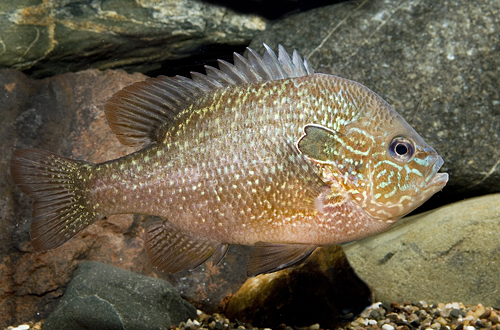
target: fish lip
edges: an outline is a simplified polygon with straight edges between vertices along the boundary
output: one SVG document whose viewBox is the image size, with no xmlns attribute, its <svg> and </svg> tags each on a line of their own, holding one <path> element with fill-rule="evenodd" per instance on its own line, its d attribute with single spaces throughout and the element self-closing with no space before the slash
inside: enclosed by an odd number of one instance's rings
<svg viewBox="0 0 500 330">
<path fill-rule="evenodd" d="M 444 163 L 443 159 L 442 158 L 438 156 L 436 160 L 432 165 L 431 169 L 425 180 L 426 185 L 425 185 L 424 189 L 426 189 L 430 188 L 434 186 L 441 186 L 441 188 L 445 186 L 448 180 L 448 174 L 446 173 L 438 173 L 439 169 L 441 168 Z"/>
</svg>

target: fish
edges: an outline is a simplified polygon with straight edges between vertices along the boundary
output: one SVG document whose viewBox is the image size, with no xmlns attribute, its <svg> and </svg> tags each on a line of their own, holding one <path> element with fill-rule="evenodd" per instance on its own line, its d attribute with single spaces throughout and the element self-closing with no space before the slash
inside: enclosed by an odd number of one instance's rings
<svg viewBox="0 0 500 330">
<path fill-rule="evenodd" d="M 436 151 L 381 97 L 360 83 L 333 75 L 315 72 L 310 63 L 295 50 L 291 55 L 279 44 L 277 56 L 265 43 L 263 56 L 248 47 L 246 57 L 234 52 L 234 64 L 219 59 L 218 68 L 206 66 L 206 74 L 191 72 L 191 78 L 181 76 L 149 78 L 118 91 L 105 103 L 104 110 L 109 126 L 122 144 L 136 147 L 137 151 L 120 158 L 96 164 L 67 158 L 45 150 L 21 149 L 13 152 L 10 169 L 12 178 L 21 191 L 33 199 L 33 220 L 30 231 L 34 251 L 45 251 L 58 247 L 95 221 L 114 214 L 141 214 L 155 216 L 145 229 L 145 249 L 152 265 L 159 271 L 173 273 L 197 267 L 211 258 L 214 264 L 220 263 L 230 245 L 253 245 L 247 267 L 248 277 L 276 271 L 301 264 L 318 247 L 350 242 L 382 232 L 443 188 L 448 180 L 448 174 L 439 172 L 443 161 Z"/>
</svg>

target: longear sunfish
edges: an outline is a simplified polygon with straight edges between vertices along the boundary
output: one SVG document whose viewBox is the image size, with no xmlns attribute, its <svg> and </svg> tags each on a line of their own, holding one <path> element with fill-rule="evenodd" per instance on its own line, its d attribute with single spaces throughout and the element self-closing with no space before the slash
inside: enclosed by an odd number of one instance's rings
<svg viewBox="0 0 500 330">
<path fill-rule="evenodd" d="M 280 45 L 278 57 L 267 45 L 262 57 L 249 48 L 247 58 L 235 53 L 234 64 L 219 60 L 220 69 L 206 67 L 207 74 L 192 73 L 192 78 L 159 76 L 131 85 L 116 93 L 105 105 L 105 114 L 112 130 L 124 145 L 143 147 L 138 151 L 118 159 L 96 164 L 66 158 L 43 150 L 25 149 L 15 151 L 11 163 L 11 174 L 20 189 L 34 200 L 31 236 L 35 250 L 42 251 L 58 247 L 95 221 L 109 215 L 131 213 L 152 215 L 165 219 L 148 224 L 146 229 L 145 248 L 153 266 L 164 272 L 175 272 L 196 267 L 211 257 L 216 264 L 224 255 L 230 244 L 254 245 L 247 269 L 248 276 L 279 270 L 302 262 L 319 246 L 344 243 L 379 233 L 423 203 L 446 184 L 449 175 L 437 172 L 443 163 L 442 159 L 405 121 L 392 107 L 376 94 L 359 83 L 332 75 L 315 73 L 310 64 L 295 51 L 291 57 Z"/>
</svg>

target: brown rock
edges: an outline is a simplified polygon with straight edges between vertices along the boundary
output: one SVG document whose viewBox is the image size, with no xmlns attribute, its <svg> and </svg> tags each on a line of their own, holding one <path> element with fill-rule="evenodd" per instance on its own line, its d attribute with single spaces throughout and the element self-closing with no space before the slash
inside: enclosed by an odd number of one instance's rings
<svg viewBox="0 0 500 330">
<path fill-rule="evenodd" d="M 275 273 L 267 274 L 248 279 L 238 291 L 229 301 L 225 315 L 231 319 L 237 319 L 243 322 L 251 323 L 255 327 L 276 327 L 283 323 L 292 326 L 309 326 L 318 322 L 321 328 L 333 328 L 338 326 L 341 321 L 352 319 L 371 303 L 371 291 L 364 282 L 358 278 L 350 266 L 340 246 L 332 246 L 325 248 L 317 249 L 307 261 L 298 267 L 286 269 Z"/>
<path fill-rule="evenodd" d="M 142 236 L 129 237 L 120 234 L 137 226 L 132 216 L 111 217 L 89 228 L 59 249 L 41 253 L 34 253 L 29 240 L 29 227 L 31 220 L 31 201 L 14 186 L 9 173 L 10 156 L 15 149 L 30 147 L 47 149 L 66 156 L 98 161 L 118 157 L 130 152 L 130 148 L 122 147 L 106 126 L 102 111 L 103 104 L 110 94 L 134 82 L 146 78 L 140 74 L 130 75 L 120 72 L 90 70 L 77 74 L 68 74 L 45 80 L 30 80 L 16 70 L 2 70 L 0 74 L 0 95 L 3 123 L 0 135 L 2 142 L 0 149 L 3 156 L 0 162 L 0 191 L 3 198 L 1 202 L 0 238 L 3 243 L 0 249 L 0 294 L 3 298 L 0 302 L 0 326 L 31 320 L 39 313 L 39 317 L 46 317 L 48 312 L 53 309 L 55 300 L 62 294 L 79 260 L 88 259 L 109 262 L 127 269 L 138 269 L 136 259 L 142 248 Z"/>
<path fill-rule="evenodd" d="M 488 316 L 488 320 L 492 323 L 492 325 L 498 324 L 496 323 L 499 323 L 499 317 L 497 313 L 493 311 L 492 311 L 489 317 Z"/>
<path fill-rule="evenodd" d="M 16 70 L 1 70 L 0 75 L 0 98 L 2 122 L 0 129 L 0 151 L 3 156 L 0 161 L 0 275 L 0 328 L 13 324 L 44 318 L 53 310 L 58 298 L 62 295 L 78 264 L 83 260 L 99 261 L 150 276 L 157 276 L 152 269 L 143 250 L 143 223 L 148 217 L 133 215 L 113 216 L 96 222 L 61 247 L 44 253 L 35 253 L 30 243 L 29 230 L 31 219 L 31 202 L 14 184 L 10 176 L 9 165 L 13 150 L 21 148 L 41 148 L 69 157 L 96 162 L 117 158 L 134 150 L 119 143 L 107 125 L 103 110 L 104 102 L 115 92 L 128 85 L 146 78 L 143 74 L 128 74 L 123 71 L 105 71 L 89 70 L 76 73 L 70 73 L 41 80 L 32 80 Z M 228 294 L 237 290 L 245 278 L 244 249 L 232 250 L 219 266 L 204 265 L 191 272 L 186 271 L 173 275 L 159 275 L 171 282 L 184 297 L 210 313 L 216 311 Z"/>
</svg>

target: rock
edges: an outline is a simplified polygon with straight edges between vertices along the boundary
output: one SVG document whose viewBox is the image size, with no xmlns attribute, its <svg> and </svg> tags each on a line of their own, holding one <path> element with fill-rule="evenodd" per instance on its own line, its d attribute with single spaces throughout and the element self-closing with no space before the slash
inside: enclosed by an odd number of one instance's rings
<svg viewBox="0 0 500 330">
<path fill-rule="evenodd" d="M 342 246 L 349 261 L 356 272 L 373 290 L 376 301 L 391 302 L 418 301 L 425 300 L 428 304 L 446 301 L 455 301 L 467 304 L 482 304 L 486 306 L 500 306 L 500 283 L 498 279 L 500 268 L 498 231 L 500 220 L 500 193 L 463 201 L 405 219 L 399 222 L 385 233 Z"/>
<path fill-rule="evenodd" d="M 136 274 L 125 270 L 97 262 L 86 262 L 81 263 L 56 309 L 49 317 L 43 327 L 44 330 L 72 329 L 76 330 L 93 329 L 170 329 L 171 325 L 177 326 L 180 322 L 196 317 L 196 308 L 181 298 L 172 285 L 166 281 Z"/>
<path fill-rule="evenodd" d="M 275 328 L 281 324 L 303 327 L 319 323 L 321 328 L 336 328 L 342 321 L 351 320 L 371 304 L 371 292 L 364 282 L 357 277 L 339 246 L 330 247 L 317 249 L 305 263 L 297 267 L 255 277 L 248 279 L 238 291 L 230 299 L 225 313 L 227 317 L 252 324 L 252 326 L 262 328 Z"/>
<path fill-rule="evenodd" d="M 221 312 L 225 310 L 228 301 L 232 294 L 237 291 L 247 278 L 246 273 L 246 266 L 249 258 L 251 247 L 247 246 L 238 246 L 232 245 L 225 256 L 217 266 L 213 266 L 210 260 L 204 264 L 192 270 L 184 270 L 178 273 L 172 274 L 156 273 L 157 276 L 170 282 L 179 292 L 183 298 L 187 300 L 199 309 L 207 313 Z"/>
<path fill-rule="evenodd" d="M 311 62 L 318 72 L 331 73 L 360 82 L 379 94 L 397 110 L 443 158 L 445 163 L 442 170 L 450 173 L 450 179 L 443 192 L 425 204 L 427 208 L 468 197 L 500 192 L 500 88 L 500 76 L 498 72 L 500 59 L 500 0 L 471 3 L 467 0 L 460 0 L 451 2 L 427 0 L 396 1 L 375 0 L 371 1 L 353 1 L 316 9 L 288 17 L 276 23 L 252 41 L 250 47 L 262 51 L 262 41 L 274 48 L 279 42 L 289 49 L 296 48 Z"/>
<path fill-rule="evenodd" d="M 0 315 L 9 316 L 0 318 L 0 328 L 32 320 L 45 319 L 54 308 L 79 263 L 84 260 L 95 260 L 149 276 L 160 276 L 171 282 L 184 298 L 196 303 L 196 307 L 210 313 L 223 310 L 228 295 L 236 291 L 246 278 L 245 271 L 248 249 L 232 247 L 220 265 L 212 268 L 211 261 L 193 271 L 185 271 L 173 275 L 155 274 L 143 249 L 143 224 L 149 217 L 134 215 L 116 215 L 96 222 L 61 247 L 47 252 L 35 253 L 30 243 L 29 232 L 31 221 L 31 202 L 14 184 L 10 176 L 9 164 L 12 152 L 19 148 L 41 148 L 69 157 L 95 162 L 118 158 L 133 151 L 133 149 L 122 146 L 107 125 L 103 110 L 104 102 L 115 92 L 128 85 L 146 78 L 141 74 L 128 74 L 123 71 L 105 71 L 89 70 L 76 73 L 70 73 L 41 80 L 34 80 L 15 70 L 0 70 L 0 98 L 2 106 L 2 123 L 0 131 L 0 153 L 5 156 L 0 159 L 0 254 Z"/>
<path fill-rule="evenodd" d="M 9 166 L 12 152 L 19 148 L 38 147 L 68 156 L 96 161 L 123 156 L 133 149 L 122 147 L 107 127 L 102 110 L 105 100 L 114 92 L 136 81 L 143 80 L 145 76 L 138 74 L 130 75 L 123 72 L 101 72 L 94 70 L 42 80 L 32 80 L 16 70 L 0 70 L 0 98 L 2 106 L 2 122 L 0 151 L 3 156 L 0 160 L 0 238 L 2 242 L 0 249 L 0 294 L 0 315 L 10 316 L 0 319 L 0 327 L 35 319 L 45 318 L 55 305 L 55 300 L 62 295 L 65 287 L 79 261 L 84 258 L 109 262 L 127 269 L 134 267 L 139 271 L 146 264 L 135 261 L 142 250 L 142 237 L 136 234 L 141 232 L 139 217 L 111 217 L 94 225 L 62 248 L 43 253 L 34 253 L 30 243 L 29 228 L 31 221 L 31 201 L 15 187 L 11 178 Z"/>
<path fill-rule="evenodd" d="M 265 29 L 266 21 L 254 15 L 239 14 L 220 6 L 193 0 L 171 0 L 153 1 L 149 0 L 97 1 L 38 1 L 2 1 L 0 8 L 0 29 L 2 33 L 0 41 L 0 68 L 14 68 L 28 71 L 35 76 L 39 77 L 92 68 L 102 69 L 117 68 L 127 68 L 134 72 L 155 70 L 160 68 L 165 61 L 179 59 L 211 50 L 205 46 L 214 45 L 246 46 L 255 35 Z M 221 52 L 217 48 L 213 52 Z"/>
</svg>

